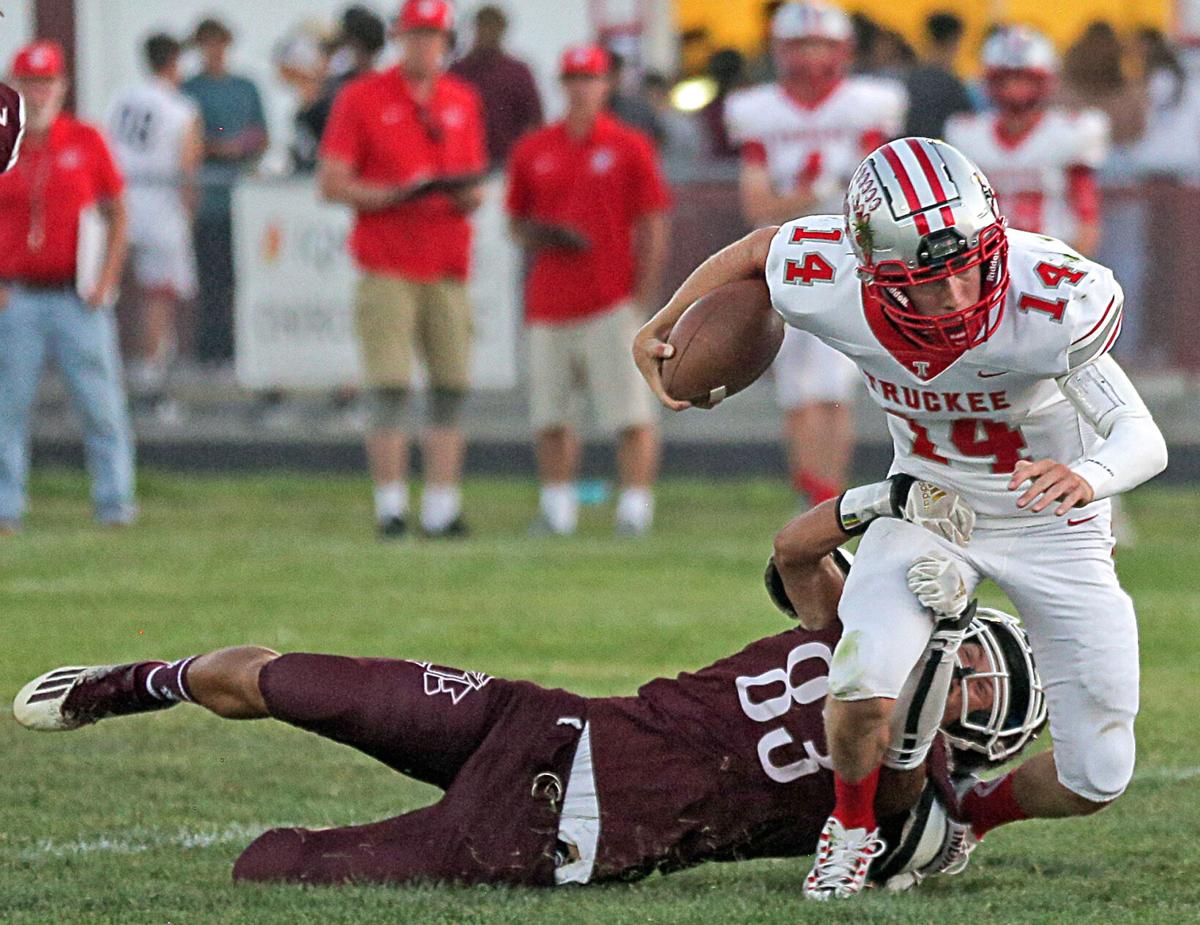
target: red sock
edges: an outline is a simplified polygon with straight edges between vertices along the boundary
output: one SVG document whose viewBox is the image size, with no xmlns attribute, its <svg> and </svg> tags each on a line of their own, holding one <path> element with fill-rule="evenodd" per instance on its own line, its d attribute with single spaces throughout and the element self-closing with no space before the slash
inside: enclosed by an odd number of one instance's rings
<svg viewBox="0 0 1200 925">
<path fill-rule="evenodd" d="M 979 782 L 967 792 L 962 801 L 962 809 L 976 837 L 980 838 L 993 828 L 1006 823 L 1028 819 L 1029 815 L 1023 810 L 1017 801 L 1013 792 L 1015 770 L 998 779 Z"/>
<path fill-rule="evenodd" d="M 835 483 L 805 471 L 795 473 L 793 480 L 793 486 L 796 491 L 808 495 L 811 505 L 815 506 L 831 498 L 837 497 L 841 492 L 840 486 Z"/>
<path fill-rule="evenodd" d="M 834 776 L 835 788 L 835 805 L 832 815 L 836 818 L 848 829 L 863 828 L 870 831 L 876 828 L 874 805 L 880 771 L 878 767 L 863 780 L 850 784 L 835 772 Z"/>
</svg>

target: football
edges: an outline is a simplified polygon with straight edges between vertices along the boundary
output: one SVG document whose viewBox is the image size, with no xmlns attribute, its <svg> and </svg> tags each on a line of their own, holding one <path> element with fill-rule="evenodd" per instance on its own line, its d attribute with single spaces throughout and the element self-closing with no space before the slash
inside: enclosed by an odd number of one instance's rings
<svg viewBox="0 0 1200 925">
<path fill-rule="evenodd" d="M 667 342 L 675 347 L 675 354 L 662 363 L 662 379 L 665 390 L 673 399 L 691 402 L 695 407 L 710 408 L 747 387 L 759 378 L 772 363 L 780 349 L 784 334 L 784 322 L 772 307 L 768 287 L 763 280 L 753 279 L 728 283 L 701 297 L 686 310 L 672 329 Z"/>
</svg>

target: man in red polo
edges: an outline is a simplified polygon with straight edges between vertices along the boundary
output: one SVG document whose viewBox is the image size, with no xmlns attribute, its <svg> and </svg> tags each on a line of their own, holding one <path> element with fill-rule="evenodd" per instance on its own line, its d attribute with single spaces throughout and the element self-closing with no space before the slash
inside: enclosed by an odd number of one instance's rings
<svg viewBox="0 0 1200 925">
<path fill-rule="evenodd" d="M 624 535 L 642 535 L 650 528 L 653 516 L 652 488 L 658 469 L 659 446 L 653 400 L 637 373 L 628 347 L 647 310 L 656 304 L 666 248 L 668 195 L 650 139 L 606 113 L 609 60 L 603 48 L 582 46 L 566 50 L 560 70 L 568 107 L 563 121 L 526 136 L 515 148 L 510 161 L 508 203 L 514 235 L 533 255 L 526 288 L 526 320 L 529 328 L 532 423 L 535 431 L 541 491 L 538 531 L 561 535 L 574 532 L 579 507 L 575 484 L 581 448 L 572 425 L 575 386 L 583 379 L 597 420 L 604 430 L 619 432 L 618 466 L 621 489 L 617 505 L 617 531 Z"/>
<path fill-rule="evenodd" d="M 466 291 L 470 242 L 469 213 L 478 207 L 486 155 L 481 105 L 474 89 L 446 72 L 454 10 L 445 0 L 407 0 L 392 30 L 401 52 L 398 66 L 354 80 L 339 94 L 322 141 L 318 179 L 324 198 L 349 205 L 358 213 L 349 245 L 360 271 L 355 313 L 368 388 L 370 421 L 367 444 L 380 536 L 395 539 L 406 534 L 408 513 L 406 407 L 415 353 L 419 350 L 430 376 L 429 420 L 424 441 L 425 488 L 422 499 L 421 528 L 427 537 L 465 536 L 460 490 L 464 443 L 457 421 L 469 387 L 472 318 Z"/>
<path fill-rule="evenodd" d="M 24 134 L 25 116 L 24 102 L 18 91 L 7 85 L 0 82 L 0 173 L 5 172 L 13 167 L 18 159 L 20 144 Z"/>
<path fill-rule="evenodd" d="M 81 419 L 96 518 L 105 525 L 127 524 L 134 518 L 134 457 L 112 308 L 124 258 L 127 224 L 121 176 L 99 131 L 61 112 L 68 85 L 62 48 L 56 43 L 39 40 L 18 51 L 10 72 L 27 108 L 26 134 L 17 163 L 0 178 L 0 380 L 0 535 L 19 530 L 26 509 L 29 460 L 29 422 L 42 369 L 52 356 L 67 382 L 72 403 Z"/>
</svg>

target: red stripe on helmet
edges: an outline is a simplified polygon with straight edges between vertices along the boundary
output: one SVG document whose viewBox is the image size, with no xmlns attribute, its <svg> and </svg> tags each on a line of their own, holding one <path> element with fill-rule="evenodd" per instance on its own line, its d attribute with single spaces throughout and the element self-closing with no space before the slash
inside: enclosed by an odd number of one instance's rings
<svg viewBox="0 0 1200 925">
<path fill-rule="evenodd" d="M 893 145 L 889 144 L 882 149 L 882 153 L 895 174 L 905 196 L 910 212 L 917 212 L 922 208 L 914 186 L 905 168 Z"/>
<path fill-rule="evenodd" d="M 929 156 L 924 143 L 914 138 L 909 138 L 907 144 L 917 159 L 933 194 L 940 203 L 948 198 L 935 168 Z M 949 205 L 942 205 L 940 214 L 945 227 L 953 227 L 955 223 L 952 210 Z"/>
</svg>

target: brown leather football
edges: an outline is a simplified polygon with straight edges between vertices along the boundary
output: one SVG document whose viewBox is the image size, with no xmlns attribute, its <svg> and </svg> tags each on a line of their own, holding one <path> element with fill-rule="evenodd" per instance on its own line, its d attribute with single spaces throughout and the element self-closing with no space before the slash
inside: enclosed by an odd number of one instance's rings
<svg viewBox="0 0 1200 925">
<path fill-rule="evenodd" d="M 21 97 L 15 90 L 0 82 L 0 173 L 7 171 L 16 163 L 20 141 L 24 126 L 24 109 Z"/>
<path fill-rule="evenodd" d="M 779 352 L 784 334 L 784 322 L 772 306 L 766 281 L 755 279 L 726 284 L 701 297 L 686 310 L 672 329 L 667 341 L 675 347 L 674 355 L 662 363 L 663 386 L 673 399 L 688 401 L 697 407 L 710 408 L 749 386 L 765 372 Z"/>
</svg>

